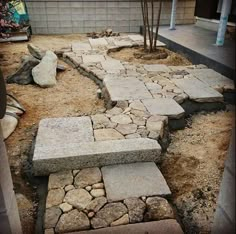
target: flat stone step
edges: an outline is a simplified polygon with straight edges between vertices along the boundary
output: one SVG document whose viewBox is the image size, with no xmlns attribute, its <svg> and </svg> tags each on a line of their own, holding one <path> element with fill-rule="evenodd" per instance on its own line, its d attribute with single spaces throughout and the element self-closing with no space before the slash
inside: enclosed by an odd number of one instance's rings
<svg viewBox="0 0 236 234">
<path fill-rule="evenodd" d="M 73 234 L 123 234 L 127 234 L 125 233 L 134 234 L 162 234 L 167 234 L 171 233 L 176 234 L 183 234 L 183 232 L 180 226 L 177 222 L 177 221 L 172 219 L 168 219 L 166 220 L 156 221 L 143 223 L 131 224 L 105 228 L 94 230 L 77 232 L 73 232 Z"/>
<path fill-rule="evenodd" d="M 161 149 L 160 145 L 155 140 L 144 138 L 138 138 L 134 139 L 129 139 L 115 140 L 91 142 L 74 143 L 62 144 L 53 144 L 49 145 L 39 144 L 36 143 L 33 159 L 33 167 L 35 175 L 39 176 L 42 175 L 48 175 L 54 172 L 71 169 L 79 169 L 89 167 L 103 166 L 115 164 L 131 163 L 136 162 L 158 161 L 160 159 Z"/>
</svg>

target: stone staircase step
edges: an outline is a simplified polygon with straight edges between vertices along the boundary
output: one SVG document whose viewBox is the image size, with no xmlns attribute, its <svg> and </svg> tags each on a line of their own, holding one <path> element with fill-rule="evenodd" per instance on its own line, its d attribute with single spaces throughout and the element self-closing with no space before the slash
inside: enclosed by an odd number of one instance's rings
<svg viewBox="0 0 236 234">
<path fill-rule="evenodd" d="M 79 169 L 89 167 L 98 167 L 115 164 L 119 164 L 137 162 L 142 162 L 153 161 L 157 162 L 160 158 L 161 148 L 157 141 L 151 139 L 143 138 L 138 138 L 134 139 L 130 139 L 114 140 L 91 142 L 74 143 L 49 145 L 39 144 L 36 143 L 33 159 L 33 166 L 34 174 L 37 176 L 49 175 L 51 173 L 64 170 L 75 169 Z"/>
</svg>

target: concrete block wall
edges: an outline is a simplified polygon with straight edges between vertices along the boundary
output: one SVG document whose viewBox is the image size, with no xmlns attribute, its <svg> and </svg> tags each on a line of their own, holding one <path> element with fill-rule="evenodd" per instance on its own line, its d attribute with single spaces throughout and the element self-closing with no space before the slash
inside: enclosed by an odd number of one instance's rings
<svg viewBox="0 0 236 234">
<path fill-rule="evenodd" d="M 140 27 L 142 24 L 142 18 L 140 0 L 76 0 L 26 0 L 27 7 L 30 18 L 33 34 L 56 34 L 79 33 L 85 33 L 94 31 L 98 32 L 107 28 L 111 28 L 117 32 L 139 32 Z M 180 0 L 177 5 L 176 24 L 189 24 L 194 23 L 194 16 L 195 0 Z M 168 25 L 170 21 L 171 5 L 171 1 L 166 1 L 163 4 L 161 19 L 161 25 Z M 157 2 L 156 4 L 155 10 L 158 11 Z"/>
</svg>

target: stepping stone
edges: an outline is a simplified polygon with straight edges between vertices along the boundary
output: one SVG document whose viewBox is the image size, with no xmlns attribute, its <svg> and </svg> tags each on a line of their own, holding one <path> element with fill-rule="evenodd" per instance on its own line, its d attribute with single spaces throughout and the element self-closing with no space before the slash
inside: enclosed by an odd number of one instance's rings
<svg viewBox="0 0 236 234">
<path fill-rule="evenodd" d="M 141 35 L 137 34 L 135 35 L 128 35 L 129 38 L 133 41 L 144 41 L 144 37 Z"/>
<path fill-rule="evenodd" d="M 107 71 L 109 73 L 119 73 L 121 69 L 122 70 L 126 69 L 124 67 L 119 60 L 111 59 L 107 59 L 109 60 L 106 60 L 102 62 L 101 62 L 103 69 Z"/>
<path fill-rule="evenodd" d="M 92 47 L 103 46 L 109 45 L 108 44 L 108 42 L 103 38 L 99 38 L 95 39 L 89 38 L 89 41 Z"/>
<path fill-rule="evenodd" d="M 92 49 L 89 43 L 77 42 L 76 43 L 72 43 L 72 51 L 75 52 L 87 51 Z"/>
<path fill-rule="evenodd" d="M 184 116 L 185 111 L 184 110 L 176 101 L 170 98 L 157 98 L 155 99 L 148 99 L 142 100 L 143 103 L 149 112 L 153 115 L 160 115 L 167 116 L 172 119 L 179 119 Z"/>
<path fill-rule="evenodd" d="M 128 46 L 126 47 L 131 46 L 132 46 L 132 43 L 130 41 L 124 40 L 115 40 L 114 38 L 114 44 L 117 46 Z"/>
<path fill-rule="evenodd" d="M 151 72 L 168 72 L 172 71 L 168 68 L 168 66 L 161 64 L 147 64 L 149 65 L 144 65 L 144 69 L 146 69 L 146 71 Z"/>
<path fill-rule="evenodd" d="M 172 219 L 166 219 L 168 220 L 154 221 L 150 222 L 142 223 L 131 224 L 118 226 L 114 227 L 110 227 L 93 230 L 77 232 L 73 232 L 73 234 L 123 234 L 129 233 L 132 234 L 167 234 L 171 233 L 176 234 L 182 234 L 184 233 L 181 228 L 181 227 L 176 220 Z"/>
<path fill-rule="evenodd" d="M 152 98 L 152 96 L 147 89 L 143 83 L 139 80 L 135 78 L 105 78 L 104 80 L 104 84 L 109 94 L 111 101 L 115 101 L 134 100 L 145 99 Z"/>
<path fill-rule="evenodd" d="M 51 118 L 40 120 L 39 127 L 36 139 L 35 149 L 36 151 L 40 148 L 49 147 L 61 147 L 59 146 L 70 144 L 82 142 L 94 142 L 92 125 L 90 117 L 69 117 L 65 118 Z"/>
<path fill-rule="evenodd" d="M 215 71 L 211 69 L 187 69 L 187 73 L 188 72 L 196 77 L 203 82 L 215 89 L 220 88 L 228 90 L 233 90 L 235 89 L 234 85 L 234 81 L 229 79 L 226 77 Z"/>
<path fill-rule="evenodd" d="M 48 175 L 54 172 L 65 170 L 86 168 L 87 167 L 99 167 L 107 165 L 138 162 L 145 161 L 160 161 L 161 148 L 157 141 L 145 138 L 133 139 L 114 140 L 90 142 L 74 143 L 76 142 L 64 144 L 61 139 L 60 144 L 56 144 L 56 147 L 53 143 L 50 145 L 37 145 L 37 141 L 33 159 L 33 166 L 35 175 Z M 66 138 L 65 133 L 62 139 Z"/>
<path fill-rule="evenodd" d="M 158 168 L 154 162 L 145 162 L 141 163 L 124 164 L 107 166 L 101 168 L 103 176 L 104 184 L 106 191 L 108 202 L 121 201 L 127 198 L 133 197 L 150 196 L 166 196 L 172 194 L 163 176 Z"/>
<path fill-rule="evenodd" d="M 196 78 L 188 78 L 186 79 L 173 79 L 172 81 L 189 96 L 190 99 L 196 102 L 222 102 L 223 100 L 223 95 L 216 91 L 212 88 L 207 85 L 207 84 L 202 82 Z"/>
<path fill-rule="evenodd" d="M 103 55 L 82 55 L 83 63 L 98 63 L 104 61 L 105 61 L 105 59 Z"/>
</svg>

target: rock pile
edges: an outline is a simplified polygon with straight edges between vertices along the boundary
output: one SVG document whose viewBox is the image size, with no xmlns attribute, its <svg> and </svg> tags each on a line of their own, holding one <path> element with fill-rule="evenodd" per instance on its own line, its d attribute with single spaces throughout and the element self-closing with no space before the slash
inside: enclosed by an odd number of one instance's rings
<svg viewBox="0 0 236 234">
<path fill-rule="evenodd" d="M 94 39 L 98 38 L 107 37 L 113 37 L 120 36 L 120 33 L 116 32 L 113 32 L 113 30 L 109 28 L 99 33 L 95 32 L 87 33 L 87 37 L 90 37 Z"/>
</svg>

